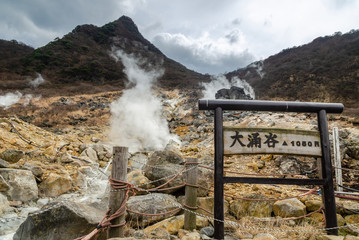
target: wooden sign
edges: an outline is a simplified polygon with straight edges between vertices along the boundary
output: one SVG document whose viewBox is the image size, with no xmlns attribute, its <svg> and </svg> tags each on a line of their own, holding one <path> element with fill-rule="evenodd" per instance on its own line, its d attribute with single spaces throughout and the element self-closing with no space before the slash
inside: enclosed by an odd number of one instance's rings
<svg viewBox="0 0 359 240">
<path fill-rule="evenodd" d="M 318 157 L 322 156 L 322 152 L 320 144 L 320 135 L 319 131 L 272 128 L 250 128 L 228 127 L 223 127 L 224 155 L 245 154 L 272 154 L 295 155 L 309 156 Z"/>
</svg>

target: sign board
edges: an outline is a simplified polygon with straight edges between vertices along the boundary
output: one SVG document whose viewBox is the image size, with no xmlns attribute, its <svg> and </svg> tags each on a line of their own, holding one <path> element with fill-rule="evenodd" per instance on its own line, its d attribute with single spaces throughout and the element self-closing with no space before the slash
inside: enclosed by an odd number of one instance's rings
<svg viewBox="0 0 359 240">
<path fill-rule="evenodd" d="M 272 128 L 250 128 L 228 127 L 223 126 L 224 155 L 245 154 L 270 154 L 297 155 L 318 157 L 322 156 L 322 151 L 320 143 L 320 131 L 290 129 Z"/>
</svg>

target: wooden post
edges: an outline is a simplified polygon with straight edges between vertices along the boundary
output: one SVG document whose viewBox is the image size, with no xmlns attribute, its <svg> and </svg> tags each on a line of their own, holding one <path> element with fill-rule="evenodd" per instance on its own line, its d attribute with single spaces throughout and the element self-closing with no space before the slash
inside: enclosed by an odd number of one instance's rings
<svg viewBox="0 0 359 240">
<path fill-rule="evenodd" d="M 195 164 L 187 164 L 185 169 L 189 171 L 186 172 L 187 179 L 187 183 L 191 185 L 197 185 L 198 181 L 198 163 L 197 165 L 198 160 L 195 158 L 191 158 L 187 159 L 187 163 L 193 163 Z M 197 187 L 187 185 L 185 188 L 185 205 L 188 206 L 187 208 L 192 211 L 196 211 L 197 203 Z M 184 220 L 184 229 L 187 230 L 191 230 L 196 229 L 196 214 L 188 211 L 185 211 Z"/>
<path fill-rule="evenodd" d="M 127 180 L 127 173 L 128 151 L 128 147 L 122 147 L 114 146 L 113 149 L 113 158 L 111 176 L 114 179 L 125 181 Z M 120 191 L 110 191 L 109 207 L 110 211 L 109 215 L 110 215 L 117 211 L 121 206 L 124 200 L 126 202 L 125 195 L 125 191 L 120 190 Z M 124 233 L 124 225 L 119 227 L 114 227 L 109 229 L 107 233 L 107 238 L 118 237 L 123 237 Z M 122 224 L 125 220 L 125 213 L 122 216 L 110 222 L 113 225 Z M 114 190 L 112 186 L 111 185 L 111 190 Z"/>
<path fill-rule="evenodd" d="M 320 133 L 321 138 L 322 158 L 322 171 L 323 179 L 325 180 L 325 184 L 323 185 L 322 192 L 324 199 L 325 216 L 326 224 L 326 228 L 334 228 L 326 231 L 328 235 L 338 235 L 337 223 L 336 208 L 332 170 L 330 151 L 330 146 L 328 128 L 326 112 L 325 110 L 320 110 L 317 115 L 318 121 L 318 126 Z"/>
<path fill-rule="evenodd" d="M 339 139 L 338 128 L 337 127 L 333 127 L 333 140 L 334 158 L 335 175 L 337 186 L 337 190 L 341 192 L 343 191 L 343 188 L 341 186 L 343 185 L 342 178 L 341 160 L 340 147 Z"/>
<path fill-rule="evenodd" d="M 222 108 L 218 107 L 215 110 L 214 119 L 214 123 L 215 129 L 214 133 L 215 151 L 215 160 L 214 164 L 215 168 L 214 173 L 214 189 L 215 193 L 214 200 L 214 239 L 224 239 L 224 192 L 223 167 L 224 163 L 223 154 L 223 113 Z"/>
</svg>

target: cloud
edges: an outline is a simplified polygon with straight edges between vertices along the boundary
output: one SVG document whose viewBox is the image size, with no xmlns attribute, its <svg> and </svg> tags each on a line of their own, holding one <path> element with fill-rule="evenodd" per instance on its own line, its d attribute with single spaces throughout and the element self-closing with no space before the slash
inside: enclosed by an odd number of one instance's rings
<svg viewBox="0 0 359 240">
<path fill-rule="evenodd" d="M 189 37 L 183 34 L 178 34 L 162 33 L 153 38 L 153 43 L 159 48 L 169 57 L 180 62 L 189 68 L 204 73 L 216 74 L 221 72 L 230 71 L 247 65 L 254 60 L 254 56 L 245 47 L 245 40 L 238 29 L 233 29 L 224 36 L 216 39 L 213 39 L 207 32 L 198 38 Z"/>
<path fill-rule="evenodd" d="M 35 0 L 29 1 L 23 0 L 11 1 L 13 0 L 3 0 L 0 10 L 0 31 L 2 39 L 10 40 L 14 39 L 35 47 L 43 46 L 55 38 L 60 37 L 72 31 L 77 25 L 88 24 L 102 25 L 115 20 L 128 11 L 132 9 L 132 5 L 126 1 L 108 0 L 104 5 L 103 1 L 97 0 L 86 1 L 78 0 L 51 1 Z"/>
<path fill-rule="evenodd" d="M 195 70 L 206 73 L 222 73 L 246 65 L 250 59 L 260 60 L 277 53 L 283 49 L 305 44 L 320 36 L 330 35 L 339 31 L 344 33 L 354 29 L 358 29 L 359 23 L 358 13 L 359 9 L 359 1 L 351 0 L 303 0 L 299 1 L 275 0 L 224 0 L 220 1 L 210 0 L 183 1 L 177 0 L 107 0 L 105 4 L 100 0 L 65 0 L 61 1 L 27 0 L 2 0 L 0 11 L 0 35 L 2 39 L 10 40 L 14 39 L 34 47 L 41 47 L 56 38 L 68 33 L 78 25 L 85 24 L 92 24 L 100 26 L 117 19 L 122 15 L 126 15 L 132 18 L 142 34 L 168 56 Z"/>
</svg>

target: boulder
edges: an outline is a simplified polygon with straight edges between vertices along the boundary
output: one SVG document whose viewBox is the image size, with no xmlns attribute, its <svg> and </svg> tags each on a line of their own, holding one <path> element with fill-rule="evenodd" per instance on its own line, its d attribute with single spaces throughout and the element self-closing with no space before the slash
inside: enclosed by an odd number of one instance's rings
<svg viewBox="0 0 359 240">
<path fill-rule="evenodd" d="M 194 232 L 190 232 L 186 234 L 182 237 L 181 236 L 181 240 L 201 240 L 201 236 L 200 233 L 199 233 L 195 231 Z"/>
<path fill-rule="evenodd" d="M 339 200 L 337 203 L 337 212 L 338 212 L 344 215 L 352 214 L 356 212 L 359 212 L 359 202 L 344 200 Z"/>
<path fill-rule="evenodd" d="M 230 213 L 238 219 L 247 216 L 263 218 L 267 217 L 271 217 L 271 215 L 273 207 L 273 203 L 270 201 L 261 201 L 239 200 L 234 200 L 230 205 Z M 251 193 L 253 194 L 246 195 L 245 194 L 243 198 L 252 199 L 265 199 L 268 198 L 260 194 L 255 193 Z"/>
<path fill-rule="evenodd" d="M 6 150 L 0 154 L 0 158 L 1 158 L 6 161 L 10 163 L 15 163 L 19 161 L 24 155 L 24 152 L 19 150 L 12 149 L 8 149 Z"/>
<path fill-rule="evenodd" d="M 309 212 L 312 212 L 317 210 L 321 208 L 322 206 L 322 201 L 316 200 L 309 200 L 305 201 L 306 210 Z"/>
<path fill-rule="evenodd" d="M 67 192 L 72 189 L 72 181 L 69 175 L 59 175 L 55 173 L 50 173 L 46 180 L 42 182 L 39 186 L 40 193 L 42 197 L 55 197 Z"/>
<path fill-rule="evenodd" d="M 153 186 L 150 182 L 150 180 L 146 177 L 144 175 L 143 171 L 139 169 L 136 169 L 127 174 L 127 181 L 132 184 L 133 184 L 141 189 L 149 189 L 153 187 Z M 136 195 L 143 194 L 147 194 L 147 192 L 143 191 L 136 191 Z"/>
<path fill-rule="evenodd" d="M 297 217 L 306 215 L 306 206 L 300 201 L 296 198 L 292 198 L 290 199 L 280 200 L 275 202 L 273 206 L 273 211 L 276 216 L 279 216 L 284 218 L 289 217 Z"/>
<path fill-rule="evenodd" d="M 0 158 L 0 168 L 9 168 L 10 166 L 10 164 L 6 161 Z"/>
<path fill-rule="evenodd" d="M 322 223 L 326 220 L 324 220 L 324 215 L 321 213 L 314 213 L 309 216 L 309 218 L 318 223 Z M 338 226 L 344 226 L 345 224 L 345 220 L 340 214 L 336 214 L 337 216 L 337 222 Z"/>
<path fill-rule="evenodd" d="M 42 210 L 36 214 L 26 217 L 28 218 L 24 221 L 16 232 L 13 239 L 16 240 L 44 240 L 67 239 L 74 239 L 85 235 L 91 232 L 101 220 L 105 214 L 104 212 L 84 204 L 72 202 L 73 201 L 65 201 L 67 202 L 54 203 L 44 206 Z"/>
<path fill-rule="evenodd" d="M 37 162 L 25 162 L 22 166 L 21 168 L 24 169 L 28 170 L 32 172 L 34 176 L 40 178 L 43 174 L 43 169 L 39 166 L 40 165 L 35 163 Z"/>
<path fill-rule="evenodd" d="M 157 221 L 160 221 L 166 218 L 176 215 L 181 209 L 175 210 L 178 208 L 173 204 L 180 204 L 176 200 L 174 196 L 169 195 L 160 193 L 154 193 L 152 194 L 137 196 L 130 197 L 127 203 L 128 214 L 128 218 L 132 225 L 139 225 L 140 227 L 145 226 Z M 166 215 L 148 216 L 144 216 L 131 212 L 131 211 L 148 214 L 154 214 L 167 213 Z M 173 212 L 166 213 L 170 211 Z"/>
<path fill-rule="evenodd" d="M 253 238 L 253 240 L 277 240 L 277 238 L 272 235 L 268 233 L 260 233 L 256 235 Z"/>
<path fill-rule="evenodd" d="M 347 225 L 358 224 L 359 222 L 359 214 L 356 214 L 352 215 L 348 215 L 344 217 L 346 224 Z M 359 235 L 359 230 L 358 225 L 354 225 L 356 226 L 347 226 L 349 227 L 342 229 L 346 232 L 355 235 Z"/>
<path fill-rule="evenodd" d="M 2 176 L 1 174 L 0 177 L 0 192 L 5 192 L 9 190 L 10 188 L 10 186 L 7 182 Z"/>
<path fill-rule="evenodd" d="M 10 205 L 6 197 L 2 194 L 0 194 L 0 218 L 10 206 Z"/>
<path fill-rule="evenodd" d="M 214 197 L 198 197 L 197 200 L 197 205 L 202 208 L 208 211 L 213 213 L 214 211 Z M 229 205 L 228 201 L 224 200 L 224 213 L 226 216 L 229 212 Z M 208 215 L 209 214 L 200 209 L 199 209 L 196 211 L 200 214 Z"/>
<path fill-rule="evenodd" d="M 180 172 L 183 167 L 185 166 L 176 164 L 168 163 L 169 164 L 160 165 L 156 165 L 146 166 L 145 169 L 145 175 L 148 179 L 152 181 L 157 181 L 153 183 L 156 187 L 162 185 L 167 182 L 170 178 L 169 176 L 173 176 Z M 183 174 L 180 174 L 166 185 L 163 187 L 167 188 L 179 186 L 184 184 L 184 179 L 185 181 Z M 178 191 L 178 189 L 173 189 L 165 191 L 165 193 L 172 193 Z"/>
<path fill-rule="evenodd" d="M 359 135 L 357 135 L 351 134 L 349 138 L 351 138 L 347 141 L 347 145 L 344 153 L 348 155 L 350 157 L 354 159 L 359 160 Z"/>
<path fill-rule="evenodd" d="M 233 86 L 229 89 L 224 88 L 219 90 L 218 90 L 214 97 L 217 99 L 240 99 L 249 100 L 253 100 L 253 99 L 250 95 L 246 94 L 245 93 L 244 89 L 240 87 Z"/>
<path fill-rule="evenodd" d="M 147 163 L 148 159 L 146 155 L 142 153 L 135 153 L 134 155 L 130 157 L 129 162 L 129 166 L 134 169 L 139 169 L 143 170 L 145 166 Z"/>
<path fill-rule="evenodd" d="M 208 226 L 203 228 L 200 230 L 200 234 L 202 235 L 203 238 L 203 235 L 208 237 L 210 238 L 214 236 L 214 228 L 212 226 Z"/>
<path fill-rule="evenodd" d="M 163 151 L 156 151 L 151 154 L 147 163 L 147 164 L 152 166 L 155 165 L 161 165 L 169 163 L 174 164 L 184 164 L 185 161 L 180 152 L 179 152 L 175 149 L 173 147 L 169 147 Z"/>
<path fill-rule="evenodd" d="M 170 178 L 170 176 L 173 176 L 180 172 L 184 167 L 184 163 L 185 161 L 178 151 L 172 146 L 168 145 L 164 151 L 157 151 L 152 153 L 149 158 L 147 164 L 144 169 L 145 175 L 148 179 L 152 181 L 157 181 L 153 184 L 156 186 L 159 186 L 167 182 Z M 198 184 L 206 188 L 209 188 L 213 179 L 213 172 L 210 170 L 202 168 L 198 168 Z M 174 187 L 185 184 L 186 180 L 186 173 L 180 174 L 166 185 L 166 188 Z M 209 192 L 200 188 L 198 190 L 198 196 L 206 196 Z M 172 193 L 178 191 L 178 189 L 171 189 L 164 192 L 167 193 Z"/>
<path fill-rule="evenodd" d="M 60 153 L 57 157 L 57 161 L 60 163 L 64 163 L 65 164 L 74 162 L 74 160 L 68 152 L 64 152 Z"/>
<path fill-rule="evenodd" d="M 158 228 L 162 228 L 164 229 L 171 234 L 177 234 L 179 229 L 183 229 L 184 225 L 184 215 L 178 215 L 180 216 L 175 216 L 164 220 L 159 222 L 144 229 L 145 234 L 148 236 L 156 229 Z M 208 226 L 208 220 L 202 217 L 197 216 L 196 219 L 196 228 L 199 229 Z"/>
<path fill-rule="evenodd" d="M 26 201 L 33 200 L 38 198 L 38 189 L 36 181 L 34 176 L 31 171 L 25 170 L 14 169 L 6 168 L 0 168 L 0 174 L 5 182 L 6 182 L 9 188 L 5 193 L 10 200 L 15 201 Z"/>
<path fill-rule="evenodd" d="M 81 156 L 87 157 L 93 162 L 97 162 L 98 160 L 97 153 L 93 148 L 89 147 L 85 149 L 81 154 Z"/>
<path fill-rule="evenodd" d="M 147 232 L 146 235 L 151 239 L 155 239 L 170 240 L 171 238 L 170 233 L 165 229 L 161 227 L 159 227 L 154 229 L 150 232 Z"/>
</svg>

